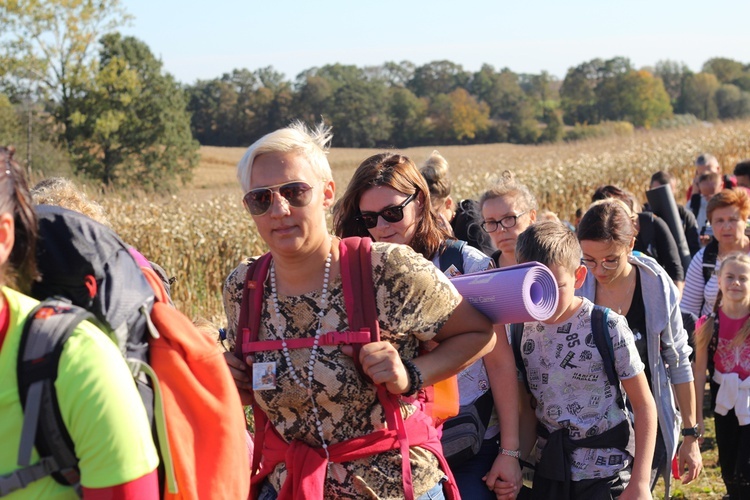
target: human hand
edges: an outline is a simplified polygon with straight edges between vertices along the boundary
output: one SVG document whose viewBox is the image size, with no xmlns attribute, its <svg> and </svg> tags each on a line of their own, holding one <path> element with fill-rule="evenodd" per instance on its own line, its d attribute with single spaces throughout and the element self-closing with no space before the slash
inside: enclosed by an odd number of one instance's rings
<svg viewBox="0 0 750 500">
<path fill-rule="evenodd" d="M 498 499 L 514 499 L 520 490 L 522 483 L 522 475 L 519 460 L 506 455 L 498 454 L 490 470 L 482 479 L 490 490 L 494 491 Z"/>
<path fill-rule="evenodd" d="M 649 486 L 648 481 L 642 482 L 635 482 L 631 481 L 626 487 L 621 495 L 620 494 L 619 500 L 652 500 L 653 498 Z"/>
<path fill-rule="evenodd" d="M 399 353 L 391 343 L 386 341 L 366 343 L 362 346 L 359 356 L 363 371 L 375 384 L 384 384 L 387 390 L 393 394 L 402 394 L 410 390 L 410 383 L 407 371 L 402 362 Z M 342 346 L 341 350 L 345 355 L 353 356 L 353 346 Z"/>
<path fill-rule="evenodd" d="M 686 436 L 679 450 L 678 461 L 679 471 L 684 471 L 687 466 L 687 471 L 683 473 L 680 479 L 683 484 L 687 484 L 697 478 L 701 471 L 703 466 L 698 440 L 694 437 Z"/>
<path fill-rule="evenodd" d="M 252 404 L 253 400 L 252 389 L 252 377 L 248 374 L 251 373 L 252 360 L 248 358 L 249 362 L 245 362 L 238 358 L 231 352 L 224 352 L 223 354 L 229 368 L 230 373 L 237 387 L 240 397 L 242 405 L 245 406 Z"/>
</svg>

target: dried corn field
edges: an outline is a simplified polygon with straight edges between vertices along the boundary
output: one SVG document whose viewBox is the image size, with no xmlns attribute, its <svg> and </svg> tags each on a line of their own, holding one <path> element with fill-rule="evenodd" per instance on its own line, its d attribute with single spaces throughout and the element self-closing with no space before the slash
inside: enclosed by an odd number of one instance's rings
<svg viewBox="0 0 750 500">
<path fill-rule="evenodd" d="M 684 193 L 692 174 L 692 160 L 702 152 L 710 152 L 716 155 L 727 172 L 741 159 L 750 157 L 750 121 L 661 131 L 637 132 L 632 136 L 593 140 L 560 145 L 522 146 L 505 144 L 466 146 L 449 146 L 436 148 L 450 162 L 454 185 L 454 197 L 477 197 L 493 178 L 505 169 L 512 170 L 537 196 L 541 206 L 559 214 L 563 219 L 571 219 L 576 208 L 587 206 L 590 195 L 597 185 L 613 183 L 634 191 L 642 200 L 651 174 L 658 170 L 668 170 L 678 178 L 679 191 Z M 102 200 L 116 229 L 122 237 L 177 278 L 173 291 L 178 306 L 189 315 L 201 316 L 222 324 L 221 287 L 224 278 L 242 257 L 261 253 L 264 248 L 240 202 L 241 193 L 235 182 L 235 165 L 244 152 L 242 148 L 203 147 L 201 151 L 202 160 L 191 184 L 172 196 L 158 199 L 132 193 L 122 193 Z M 353 171 L 360 162 L 376 150 L 334 149 L 329 155 L 339 193 L 343 191 Z M 434 148 L 420 147 L 401 151 L 419 163 L 425 160 Z"/>
</svg>

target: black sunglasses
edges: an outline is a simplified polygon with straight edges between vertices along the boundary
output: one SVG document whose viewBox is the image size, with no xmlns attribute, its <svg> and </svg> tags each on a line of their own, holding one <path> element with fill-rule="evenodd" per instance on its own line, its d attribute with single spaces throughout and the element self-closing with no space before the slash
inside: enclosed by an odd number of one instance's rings
<svg viewBox="0 0 750 500">
<path fill-rule="evenodd" d="M 273 196 L 275 192 L 285 199 L 291 207 L 303 207 L 308 205 L 312 199 L 312 186 L 302 181 L 296 181 L 287 183 L 259 188 L 248 191 L 243 198 L 243 204 L 250 214 L 257 216 L 265 214 L 269 209 L 273 202 Z"/>
<path fill-rule="evenodd" d="M 416 196 L 415 192 L 406 198 L 401 204 L 388 207 L 378 212 L 362 212 L 354 219 L 362 223 L 368 230 L 376 227 L 378 223 L 378 218 L 381 217 L 387 222 L 392 223 L 400 222 L 404 217 L 403 210 Z"/>
</svg>

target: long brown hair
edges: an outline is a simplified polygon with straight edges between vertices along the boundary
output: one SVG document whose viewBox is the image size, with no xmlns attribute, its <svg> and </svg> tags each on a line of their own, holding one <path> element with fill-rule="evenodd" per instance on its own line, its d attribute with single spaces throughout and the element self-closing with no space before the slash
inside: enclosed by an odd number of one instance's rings
<svg viewBox="0 0 750 500">
<path fill-rule="evenodd" d="M 34 210 L 25 175 L 20 165 L 13 159 L 15 148 L 11 147 L 0 147 L 0 213 L 12 213 L 14 220 L 14 243 L 7 263 L 3 263 L 2 274 L 2 282 L 13 282 L 22 291 L 28 291 L 32 280 L 36 277 L 35 249 L 38 231 L 36 214 Z"/>
<path fill-rule="evenodd" d="M 362 196 L 369 189 L 385 185 L 407 195 L 422 193 L 424 201 L 422 214 L 417 223 L 415 234 L 409 246 L 429 260 L 437 252 L 443 242 L 451 237 L 441 225 L 436 217 L 432 212 L 429 191 L 425 180 L 412 160 L 403 155 L 387 152 L 374 155 L 364 160 L 355 171 L 343 196 L 334 206 L 334 231 L 338 237 L 361 236 L 369 236 L 369 231 L 355 218 L 360 214 L 359 203 Z"/>
<path fill-rule="evenodd" d="M 696 348 L 700 350 L 706 349 L 710 341 L 714 334 L 715 322 L 714 320 L 718 314 L 720 309 L 723 296 L 721 289 L 719 288 L 714 305 L 713 311 L 699 329 L 696 330 Z M 750 268 L 750 256 L 742 252 L 733 252 L 724 258 L 718 274 L 719 282 L 721 277 L 721 273 L 726 269 L 726 264 L 730 262 L 738 262 Z M 750 335 L 750 317 L 743 325 L 730 343 L 730 347 L 737 347 L 742 345 Z"/>
</svg>

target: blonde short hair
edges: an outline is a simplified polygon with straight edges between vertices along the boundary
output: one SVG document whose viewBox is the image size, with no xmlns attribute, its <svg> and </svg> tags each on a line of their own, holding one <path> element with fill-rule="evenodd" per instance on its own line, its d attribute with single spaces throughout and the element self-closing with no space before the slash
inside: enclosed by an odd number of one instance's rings
<svg viewBox="0 0 750 500">
<path fill-rule="evenodd" d="M 285 128 L 279 129 L 260 138 L 249 147 L 237 166 L 237 177 L 244 192 L 250 191 L 251 176 L 253 163 L 256 157 L 268 153 L 293 153 L 304 155 L 321 179 L 327 181 L 332 179 L 332 174 L 327 155 L 332 137 L 331 128 L 322 123 L 318 124 L 314 129 L 310 129 L 300 121 L 296 121 Z"/>
</svg>

